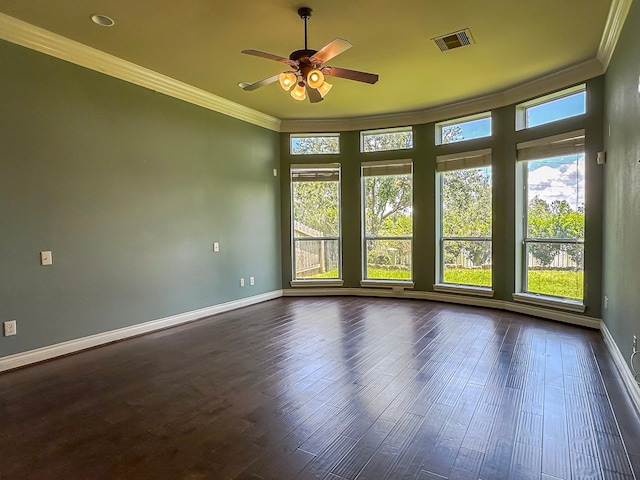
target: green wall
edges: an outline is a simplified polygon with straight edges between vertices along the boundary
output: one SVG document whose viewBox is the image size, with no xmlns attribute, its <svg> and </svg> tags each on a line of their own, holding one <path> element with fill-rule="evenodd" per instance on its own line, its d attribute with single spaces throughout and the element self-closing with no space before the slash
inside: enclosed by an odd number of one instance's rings
<svg viewBox="0 0 640 480">
<path fill-rule="evenodd" d="M 361 270 L 361 230 L 360 166 L 363 161 L 412 158 L 414 163 L 414 218 L 413 275 L 416 291 L 432 292 L 436 273 L 436 232 L 435 157 L 440 155 L 492 147 L 493 175 L 493 277 L 494 299 L 513 302 L 512 295 L 516 290 L 516 253 L 519 246 L 516 233 L 516 199 L 521 193 L 516 188 L 516 143 L 583 128 L 586 132 L 586 172 L 585 295 L 584 302 L 586 306 L 584 315 L 600 319 L 601 312 L 603 168 L 596 164 L 596 153 L 602 149 L 604 77 L 598 77 L 587 82 L 587 114 L 522 131 L 515 131 L 515 104 L 492 110 L 492 137 L 444 145 L 435 145 L 435 123 L 414 125 L 414 148 L 410 150 L 362 154 L 359 150 L 359 131 L 341 132 L 340 155 L 289 155 L 289 134 L 283 133 L 280 139 L 282 180 L 282 230 L 283 288 L 290 288 L 292 273 L 290 229 L 290 188 L 288 174 L 291 164 L 334 162 L 342 164 L 342 214 L 343 278 L 345 288 L 360 288 Z"/>
<path fill-rule="evenodd" d="M 632 335 L 640 336 L 640 270 L 635 258 L 640 240 L 640 97 L 639 89 L 640 63 L 640 44 L 637 39 L 640 26 L 640 2 L 633 2 L 606 76 L 605 87 L 606 114 L 604 127 L 607 162 L 605 169 L 604 226 L 604 293 L 609 299 L 609 308 L 603 311 L 603 321 L 611 333 L 623 355 L 628 359 L 632 350 Z"/>
<path fill-rule="evenodd" d="M 279 138 L 278 134 L 0 40 L 0 298 L 0 321 L 17 320 L 18 336 L 0 337 L 0 357 L 52 344 L 280 289 L 281 284 L 280 231 L 280 186 L 272 171 L 279 166 Z M 53 265 L 45 267 L 39 264 L 39 251 L 53 250 Z M 220 241 L 221 252 L 213 254 L 212 242 Z M 256 286 L 249 286 L 248 276 L 256 277 Z M 247 280 L 245 288 L 238 286 L 241 276 Z"/>
</svg>

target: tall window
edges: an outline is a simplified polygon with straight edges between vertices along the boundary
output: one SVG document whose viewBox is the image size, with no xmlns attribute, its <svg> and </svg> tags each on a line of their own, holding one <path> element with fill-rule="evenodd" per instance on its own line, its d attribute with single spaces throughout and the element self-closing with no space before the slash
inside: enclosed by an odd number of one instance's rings
<svg viewBox="0 0 640 480">
<path fill-rule="evenodd" d="M 440 191 L 440 213 L 439 231 L 440 237 L 438 257 L 439 261 L 439 283 L 465 285 L 479 287 L 490 287 L 492 283 L 492 242 L 491 238 L 492 226 L 492 198 L 491 149 L 437 157 L 437 167 Z"/>
<path fill-rule="evenodd" d="M 522 257 L 524 266 L 522 284 L 523 292 L 576 300 L 583 299 L 585 172 L 584 149 L 584 131 L 582 130 L 524 143 L 518 144 L 518 158 L 522 163 L 525 196 L 523 204 L 524 236 Z"/>
<path fill-rule="evenodd" d="M 412 162 L 408 160 L 397 161 L 367 162 L 362 165 L 363 198 L 364 268 L 363 276 L 365 280 L 400 280 L 410 281 L 412 277 L 411 265 L 413 221 L 412 214 L 413 204 L 412 185 Z"/>
<path fill-rule="evenodd" d="M 326 279 L 341 279 L 340 230 L 340 168 L 338 164 L 326 165 L 291 165 L 293 260 L 293 280 Z"/>
</svg>

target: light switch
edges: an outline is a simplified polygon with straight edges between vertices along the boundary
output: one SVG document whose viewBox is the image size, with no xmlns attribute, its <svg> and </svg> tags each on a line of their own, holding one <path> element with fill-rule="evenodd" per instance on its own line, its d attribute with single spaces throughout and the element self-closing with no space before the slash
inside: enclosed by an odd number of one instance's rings
<svg viewBox="0 0 640 480">
<path fill-rule="evenodd" d="M 213 247 L 213 251 L 215 252 L 219 252 L 220 248 L 219 242 L 214 242 Z"/>
<path fill-rule="evenodd" d="M 40 252 L 41 260 L 41 265 L 52 265 L 52 252 L 50 251 L 42 251 Z"/>
</svg>

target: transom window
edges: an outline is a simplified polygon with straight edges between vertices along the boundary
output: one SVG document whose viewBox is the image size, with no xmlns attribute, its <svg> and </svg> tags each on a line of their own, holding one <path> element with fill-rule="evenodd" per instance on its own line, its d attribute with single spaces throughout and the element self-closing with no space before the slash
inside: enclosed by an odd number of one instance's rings
<svg viewBox="0 0 640 480">
<path fill-rule="evenodd" d="M 334 134 L 324 134 L 320 135 L 312 134 L 294 134 L 290 135 L 290 151 L 292 155 L 311 155 L 334 154 L 340 154 L 340 136 L 339 132 Z"/>
<path fill-rule="evenodd" d="M 326 165 L 291 165 L 291 180 L 293 257 L 293 280 L 326 279 L 341 279 L 340 226 L 340 168 L 338 164 Z"/>
<path fill-rule="evenodd" d="M 490 287 L 492 283 L 492 196 L 491 149 L 437 157 L 437 166 L 440 196 L 439 226 L 438 279 L 439 283 L 484 287 Z"/>
<path fill-rule="evenodd" d="M 577 86 L 537 98 L 521 104 L 516 107 L 516 126 L 518 130 L 529 128 L 549 123 L 586 113 L 586 85 L 582 84 Z"/>
<path fill-rule="evenodd" d="M 436 144 L 445 144 L 454 143 L 466 140 L 487 137 L 491 136 L 491 112 L 487 112 L 455 119 L 436 124 Z"/>
<path fill-rule="evenodd" d="M 361 145 L 361 152 L 373 152 L 394 150 L 409 149 L 413 148 L 413 131 L 412 127 L 403 127 L 390 129 L 363 131 L 360 133 Z"/>
<path fill-rule="evenodd" d="M 363 280 L 389 280 L 410 281 L 412 277 L 412 242 L 413 220 L 412 163 L 410 160 L 374 162 L 362 163 L 363 220 L 364 244 L 364 262 Z"/>
<path fill-rule="evenodd" d="M 583 295 L 585 204 L 585 174 L 584 131 L 580 130 L 529 142 L 518 144 L 518 158 L 522 163 L 524 186 L 523 218 L 524 223 L 522 292 L 582 301 Z"/>
</svg>

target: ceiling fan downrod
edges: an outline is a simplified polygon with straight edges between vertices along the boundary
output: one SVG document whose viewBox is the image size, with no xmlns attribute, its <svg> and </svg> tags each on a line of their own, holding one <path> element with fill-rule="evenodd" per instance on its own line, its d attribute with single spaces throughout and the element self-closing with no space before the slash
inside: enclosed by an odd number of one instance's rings
<svg viewBox="0 0 640 480">
<path fill-rule="evenodd" d="M 307 36 L 307 21 L 310 17 L 312 13 L 312 9 L 308 7 L 301 7 L 298 11 L 300 18 L 304 20 L 304 49 L 306 50 L 308 49 Z"/>
</svg>

